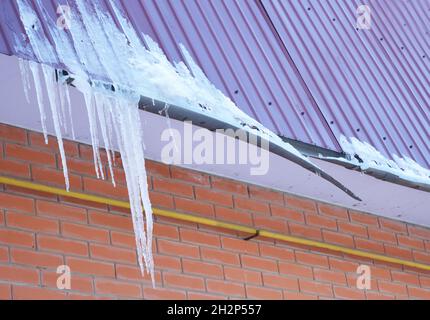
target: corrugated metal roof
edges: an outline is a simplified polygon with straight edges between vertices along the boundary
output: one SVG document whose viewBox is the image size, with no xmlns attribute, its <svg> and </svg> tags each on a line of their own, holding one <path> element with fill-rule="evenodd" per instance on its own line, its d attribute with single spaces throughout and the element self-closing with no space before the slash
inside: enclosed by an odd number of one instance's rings
<svg viewBox="0 0 430 320">
<path fill-rule="evenodd" d="M 430 1 L 398 1 L 389 0 L 367 1 L 372 13 L 372 24 L 370 30 L 356 29 L 356 9 L 361 3 L 357 1 L 297 1 L 263 0 L 264 5 L 280 36 L 299 71 L 337 138 L 342 134 L 369 142 L 387 155 L 395 154 L 409 156 L 422 164 L 430 166 L 430 146 L 428 142 L 430 133 L 429 88 L 429 15 Z"/>
<path fill-rule="evenodd" d="M 238 106 L 270 129 L 284 136 L 339 151 L 337 139 L 342 134 L 368 141 L 388 156 L 392 153 L 409 156 L 430 168 L 430 147 L 428 143 L 430 134 L 429 85 L 429 1 L 378 0 L 367 2 L 372 10 L 372 30 L 357 30 L 355 10 L 361 3 L 354 1 L 219 0 L 215 3 L 210 0 L 115 0 L 122 8 L 137 31 L 148 34 L 158 42 L 171 60 L 184 60 L 177 44 L 183 43 L 215 85 L 234 100 Z M 24 33 L 20 23 L 15 0 L 1 0 L 0 5 L 0 52 L 13 54 L 14 37 Z M 67 1 L 39 0 L 52 18 L 56 19 L 56 5 L 68 3 L 74 8 L 72 0 Z M 114 17 L 109 1 L 99 1 L 106 12 Z"/>
<path fill-rule="evenodd" d="M 183 43 L 188 49 L 212 82 L 227 95 L 244 111 L 278 134 L 305 142 L 332 149 L 338 150 L 338 145 L 318 108 L 312 99 L 295 67 L 285 52 L 285 48 L 267 20 L 264 11 L 258 1 L 239 0 L 229 0 L 219 1 L 215 4 L 211 0 L 195 1 L 172 1 L 168 0 L 146 1 L 125 1 L 117 0 L 138 33 L 146 33 L 155 39 L 172 61 L 184 60 L 179 49 L 179 43 Z M 13 15 L 6 20 L 17 19 L 13 0 L 6 0 L 10 5 L 0 4 Z M 56 19 L 54 2 L 46 0 L 42 3 L 55 20 Z M 100 1 L 104 11 L 114 16 L 108 1 Z M 1 22 L 2 29 L 8 32 L 7 24 L 12 25 L 14 30 L 18 27 L 15 21 L 9 23 Z M 72 7 L 74 1 L 68 1 Z M 9 37 L 10 43 L 14 39 Z M 40 12 L 34 4 L 36 11 Z"/>
</svg>

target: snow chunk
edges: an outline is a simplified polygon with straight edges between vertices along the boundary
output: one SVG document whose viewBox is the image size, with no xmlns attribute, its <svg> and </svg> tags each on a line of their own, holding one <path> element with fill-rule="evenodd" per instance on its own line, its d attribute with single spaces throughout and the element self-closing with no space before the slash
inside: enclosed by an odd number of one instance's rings
<svg viewBox="0 0 430 320">
<path fill-rule="evenodd" d="M 364 171 L 371 169 L 375 169 L 396 175 L 400 178 L 411 182 L 430 185 L 430 170 L 424 168 L 408 157 L 400 157 L 394 154 L 392 155 L 393 159 L 389 159 L 387 158 L 373 146 L 366 142 L 361 141 L 353 137 L 349 139 L 344 136 L 340 136 L 340 143 L 343 150 L 350 158 L 350 160 L 343 160 L 349 163 L 358 166 Z"/>
</svg>

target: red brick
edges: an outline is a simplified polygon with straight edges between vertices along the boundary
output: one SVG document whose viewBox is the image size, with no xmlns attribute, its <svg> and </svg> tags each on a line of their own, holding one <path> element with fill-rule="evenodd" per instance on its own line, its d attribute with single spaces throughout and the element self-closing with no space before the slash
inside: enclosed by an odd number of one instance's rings
<svg viewBox="0 0 430 320">
<path fill-rule="evenodd" d="M 2 281 L 6 281 L 22 283 L 35 284 L 39 284 L 39 273 L 37 269 L 12 266 L 0 265 L 0 278 Z"/>
<path fill-rule="evenodd" d="M 66 220 L 82 222 L 87 222 L 87 214 L 85 209 L 71 206 L 65 205 L 61 203 L 50 202 L 41 200 L 36 201 L 37 214 L 40 216 L 45 216 L 58 218 L 62 220 Z"/>
<path fill-rule="evenodd" d="M 352 236 L 348 235 L 345 235 L 329 231 L 324 230 L 323 233 L 324 240 L 330 243 L 338 244 L 339 245 L 348 247 L 352 247 L 354 246 L 354 242 Z"/>
<path fill-rule="evenodd" d="M 213 188 L 226 191 L 227 192 L 239 194 L 244 195 L 248 195 L 248 189 L 246 185 L 242 183 L 238 183 L 237 181 L 227 179 L 218 177 L 213 177 L 212 175 L 211 179 L 211 183 Z"/>
<path fill-rule="evenodd" d="M 44 250 L 51 251 L 68 254 L 84 256 L 88 256 L 88 246 L 86 242 L 65 239 L 52 236 L 42 235 L 37 235 L 37 240 L 38 248 Z"/>
<path fill-rule="evenodd" d="M 44 267 L 49 268 L 47 267 L 56 268 L 63 264 L 63 257 L 60 255 L 53 254 L 27 250 L 15 248 L 11 248 L 10 251 L 11 261 L 16 264 L 29 265 L 39 267 Z"/>
<path fill-rule="evenodd" d="M 316 226 L 321 228 L 328 229 L 337 230 L 337 225 L 336 220 L 316 215 L 307 215 L 306 217 L 306 221 L 308 225 Z"/>
<path fill-rule="evenodd" d="M 266 286 L 280 288 L 293 291 L 297 291 L 299 290 L 298 281 L 296 278 L 290 278 L 282 276 L 280 276 L 276 274 L 271 274 L 263 273 L 263 280 L 264 286 Z"/>
<path fill-rule="evenodd" d="M 401 233 L 407 233 L 407 228 L 405 223 L 384 218 L 379 217 L 379 223 L 382 229 L 386 229 L 387 230 L 396 232 Z"/>
<path fill-rule="evenodd" d="M 300 291 L 303 292 L 308 293 L 315 294 L 319 296 L 332 297 L 333 293 L 332 286 L 328 284 L 325 284 L 307 280 L 301 279 L 299 279 Z"/>
<path fill-rule="evenodd" d="M 254 225 L 259 229 L 265 229 L 282 233 L 284 233 L 288 232 L 288 226 L 287 222 L 283 219 L 272 217 L 264 216 L 256 214 L 254 216 Z"/>
<path fill-rule="evenodd" d="M 109 235 L 109 231 L 98 228 L 95 228 L 84 225 L 66 222 L 63 222 L 61 227 L 62 231 L 62 235 L 67 237 L 90 241 L 105 243 L 109 243 L 110 238 Z"/>
<path fill-rule="evenodd" d="M 233 202 L 232 195 L 227 193 L 221 192 L 215 190 L 196 187 L 195 186 L 195 191 L 196 199 L 198 200 L 207 201 L 216 204 L 224 206 L 231 207 L 233 206 Z"/>
<path fill-rule="evenodd" d="M 247 298 L 253 299 L 270 300 L 280 300 L 283 298 L 282 291 L 280 290 L 271 289 L 267 288 L 251 286 L 247 285 L 246 290 Z"/>
<path fill-rule="evenodd" d="M 226 280 L 230 280 L 236 282 L 250 283 L 257 284 L 262 284 L 262 279 L 261 272 L 256 271 L 248 270 L 241 268 L 232 267 L 224 266 L 224 272 L 225 278 Z"/>
<path fill-rule="evenodd" d="M 222 245 L 224 249 L 235 251 L 242 253 L 246 253 L 251 254 L 258 255 L 259 251 L 258 244 L 254 242 L 247 241 L 240 239 L 236 239 L 224 237 L 221 238 L 222 241 Z"/>
<path fill-rule="evenodd" d="M 251 198 L 253 198 L 273 203 L 277 203 L 283 205 L 284 201 L 283 193 L 276 191 L 268 189 L 265 189 L 254 186 L 250 186 L 249 189 L 249 193 Z"/>
<path fill-rule="evenodd" d="M 295 209 L 292 209 L 278 206 L 274 205 L 271 205 L 271 212 L 272 216 L 274 216 L 284 218 L 290 221 L 292 220 L 300 223 L 304 223 L 305 219 L 303 213 Z"/>
<path fill-rule="evenodd" d="M 95 282 L 95 287 L 96 293 L 101 294 L 111 295 L 118 296 L 136 298 L 142 298 L 142 292 L 141 287 L 137 284 L 119 281 L 118 280 L 96 279 Z"/>
<path fill-rule="evenodd" d="M 194 258 L 199 258 L 200 256 L 199 249 L 197 246 L 180 243 L 161 239 L 157 239 L 158 251 L 158 253 L 163 254 L 169 254 L 175 256 L 187 257 Z"/>
<path fill-rule="evenodd" d="M 418 237 L 427 240 L 430 238 L 430 229 L 416 226 L 408 226 L 409 235 L 412 236 Z"/>
<path fill-rule="evenodd" d="M 17 213 L 11 212 L 7 212 L 6 217 L 6 222 L 9 227 L 13 227 L 15 228 L 33 231 L 40 233 L 48 233 L 59 234 L 59 225 L 58 221 L 34 216 L 25 215 Z"/>
<path fill-rule="evenodd" d="M 118 199 L 128 200 L 128 192 L 126 187 L 121 186 L 117 185 L 115 188 L 112 183 L 107 181 L 104 181 L 97 179 L 87 177 L 83 177 L 83 183 L 85 192 L 102 195 L 102 196 L 107 197 Z"/>
<path fill-rule="evenodd" d="M 34 238 L 34 234 L 32 233 L 18 231 L 5 229 L 0 229 L 0 244 L 4 244 L 22 246 L 27 247 L 34 248 L 35 244 Z"/>
<path fill-rule="evenodd" d="M 221 266 L 216 264 L 212 264 L 198 261 L 186 259 L 182 260 L 183 269 L 184 273 L 186 273 L 198 275 L 215 278 L 222 278 L 223 276 L 223 270 Z"/>
<path fill-rule="evenodd" d="M 336 285 L 333 289 L 336 298 L 354 300 L 364 300 L 365 298 L 365 291 L 361 290 L 344 287 L 336 287 Z"/>
<path fill-rule="evenodd" d="M 192 198 L 194 195 L 193 189 L 191 185 L 182 182 L 163 179 L 158 178 L 154 177 L 153 180 L 154 190 L 157 191 L 165 192 L 171 194 L 188 197 Z"/>
<path fill-rule="evenodd" d="M 281 274 L 285 275 L 301 277 L 308 278 L 313 278 L 313 274 L 312 269 L 311 267 L 299 265 L 295 263 L 279 262 L 279 269 Z"/>
<path fill-rule="evenodd" d="M 0 262 L 9 262 L 9 252 L 8 247 L 0 247 Z"/>
<path fill-rule="evenodd" d="M 378 281 L 378 287 L 380 291 L 390 293 L 396 295 L 407 295 L 407 290 L 406 285 L 398 284 L 396 284 L 392 282 Z"/>
<path fill-rule="evenodd" d="M 216 216 L 217 219 L 236 223 L 249 226 L 253 225 L 252 215 L 249 213 L 228 208 L 220 207 L 216 206 L 215 208 Z"/>
<path fill-rule="evenodd" d="M 430 300 L 430 290 L 422 288 L 408 287 L 408 290 L 410 297 L 414 298 Z"/>
<path fill-rule="evenodd" d="M 331 283 L 333 284 L 346 285 L 347 283 L 345 275 L 343 272 L 338 272 L 334 271 L 315 268 L 314 269 L 314 278 L 319 281 Z"/>
<path fill-rule="evenodd" d="M 10 194 L 7 194 L 3 192 L 1 193 L 0 194 L 0 208 L 14 210 L 23 212 L 28 213 L 34 213 L 34 203 L 33 199 L 28 198 Z"/>
<path fill-rule="evenodd" d="M 384 245 L 381 243 L 376 241 L 365 239 L 355 238 L 355 244 L 357 249 L 366 250 L 364 251 L 374 252 L 383 253 L 385 252 Z"/>
<path fill-rule="evenodd" d="M 421 262 L 426 264 L 430 264 L 430 254 L 428 253 L 419 252 L 417 251 L 413 251 L 413 256 L 415 261 Z"/>
<path fill-rule="evenodd" d="M 175 274 L 171 273 L 163 273 L 164 284 L 169 287 L 174 287 L 182 289 L 200 290 L 203 291 L 205 290 L 205 283 L 203 278 L 192 276 Z"/>
<path fill-rule="evenodd" d="M 179 232 L 177 227 L 158 223 L 155 223 L 153 228 L 153 235 L 158 238 L 166 238 L 178 240 L 179 238 Z"/>
<path fill-rule="evenodd" d="M 62 300 L 66 298 L 66 292 L 59 290 L 55 290 L 44 288 L 36 287 L 16 286 L 12 286 L 13 298 L 19 300 Z"/>
<path fill-rule="evenodd" d="M 245 295 L 245 289 L 243 285 L 219 280 L 208 279 L 207 282 L 207 288 L 208 292 L 218 293 L 223 295 L 230 296 L 244 297 Z"/>
<path fill-rule="evenodd" d="M 0 136 L 2 140 L 7 140 L 15 142 L 22 144 L 27 144 L 27 131 L 23 129 L 4 124 L 0 124 Z"/>
<path fill-rule="evenodd" d="M 180 270 L 182 269 L 181 264 L 179 257 L 174 257 L 159 255 L 154 255 L 154 263 L 157 269 L 162 270 Z"/>
<path fill-rule="evenodd" d="M 403 246 L 415 249 L 418 249 L 425 250 L 425 248 L 424 241 L 410 237 L 402 235 L 397 235 L 398 242 L 400 246 Z"/>
<path fill-rule="evenodd" d="M 201 250 L 202 259 L 206 261 L 218 262 L 219 263 L 233 265 L 240 265 L 239 255 L 235 253 L 231 253 L 224 250 L 202 247 Z"/>
<path fill-rule="evenodd" d="M 153 206 L 156 207 L 162 208 L 173 209 L 174 207 L 174 203 L 173 196 L 158 192 L 152 191 L 150 191 L 149 194 L 150 199 Z"/>
<path fill-rule="evenodd" d="M 30 178 L 30 169 L 29 164 L 16 161 L 5 159 L 0 159 L 0 172 L 5 173 L 9 175 L 22 177 L 26 178 Z"/>
<path fill-rule="evenodd" d="M 132 264 L 136 264 L 137 262 L 136 254 L 134 250 L 123 249 L 110 246 L 94 244 L 90 244 L 90 251 L 93 258 L 110 261 L 115 262 L 123 262 Z"/>
<path fill-rule="evenodd" d="M 248 211 L 264 214 L 270 214 L 270 212 L 269 205 L 260 201 L 253 200 L 246 198 L 235 197 L 234 201 L 235 205 L 236 208 L 241 209 Z"/>
<path fill-rule="evenodd" d="M 46 144 L 43 134 L 34 132 L 29 132 L 29 138 L 31 146 L 40 149 L 46 149 L 55 152 L 59 153 L 59 150 L 57 138 L 52 136 L 48 136 L 48 144 Z M 63 138 L 63 143 L 65 152 L 67 156 L 71 156 L 75 157 L 78 156 L 78 145 L 76 142 L 65 140 Z"/>
<path fill-rule="evenodd" d="M 188 199 L 175 197 L 175 201 L 174 199 L 176 209 L 187 213 L 191 213 L 199 215 L 207 216 L 212 217 L 215 215 L 213 205 L 203 202 L 199 202 L 195 200 Z"/>
<path fill-rule="evenodd" d="M 330 269 L 343 271 L 346 272 L 351 272 L 355 273 L 359 264 L 341 259 L 330 257 L 329 258 Z"/>
<path fill-rule="evenodd" d="M 6 144 L 5 151 L 7 157 L 18 159 L 28 162 L 51 166 L 52 167 L 56 167 L 56 158 L 54 154 L 47 152 L 32 149 L 32 148 L 22 146 L 13 144 Z"/>
<path fill-rule="evenodd" d="M 336 219 L 340 219 L 349 220 L 349 216 L 347 210 L 344 208 L 337 207 L 332 205 L 319 203 L 318 206 L 318 210 L 321 215 L 324 215 L 336 218 Z"/>
<path fill-rule="evenodd" d="M 65 186 L 65 180 L 63 172 L 55 169 L 43 167 L 32 165 L 32 179 L 40 183 L 45 183 L 50 184 L 64 188 Z M 69 173 L 68 175 L 70 187 L 71 191 L 72 190 L 82 191 L 82 186 L 81 177 L 75 174 Z"/>
<path fill-rule="evenodd" d="M 262 270 L 274 272 L 278 272 L 278 267 L 276 262 L 277 261 L 268 259 L 257 257 L 245 255 L 242 255 L 241 259 L 243 267 L 260 270 Z"/>
<path fill-rule="evenodd" d="M 312 239 L 321 240 L 322 236 L 321 229 L 319 228 L 289 222 L 288 225 L 289 225 L 289 229 L 292 235 L 298 236 L 307 239 Z"/>
<path fill-rule="evenodd" d="M 181 240 L 185 242 L 189 242 L 193 244 L 201 244 L 211 246 L 220 247 L 220 237 L 217 235 L 210 234 L 206 232 L 196 231 L 197 230 L 187 229 L 181 228 L 180 232 L 181 238 Z"/>
<path fill-rule="evenodd" d="M 405 284 L 411 285 L 420 286 L 420 280 L 418 276 L 419 275 L 409 274 L 404 272 L 400 272 L 393 270 L 392 269 L 391 274 L 393 281 L 398 282 L 407 283 Z"/>
<path fill-rule="evenodd" d="M 12 298 L 11 293 L 11 286 L 7 284 L 0 284 L 0 300 L 10 300 Z"/>
<path fill-rule="evenodd" d="M 112 214 L 104 213 L 106 212 L 89 211 L 88 213 L 90 224 L 108 228 L 124 230 L 129 232 L 133 231 L 132 221 L 131 216 L 123 216 Z"/>
<path fill-rule="evenodd" d="M 375 266 L 371 266 L 371 274 L 372 278 L 384 279 L 385 280 L 391 281 L 391 274 L 389 269 L 387 269 L 386 265 L 381 262 L 382 263 L 382 267 Z"/>
<path fill-rule="evenodd" d="M 406 249 L 393 246 L 385 245 L 385 250 L 387 255 L 390 256 L 406 259 L 412 259 L 413 255 L 411 250 Z"/>
<path fill-rule="evenodd" d="M 367 228 L 364 226 L 352 223 L 342 221 L 338 221 L 338 228 L 340 232 L 348 234 L 353 235 L 359 236 L 367 238 L 368 237 Z"/>
<path fill-rule="evenodd" d="M 66 257 L 66 263 L 71 269 L 72 273 L 78 272 L 76 273 L 88 274 L 96 276 L 109 277 L 115 277 L 115 271 L 113 263 L 102 262 L 93 260 L 71 257 Z"/>
<path fill-rule="evenodd" d="M 146 169 L 150 175 L 156 175 L 166 177 L 170 177 L 170 167 L 167 165 L 166 164 L 150 160 L 145 160 L 145 165 Z"/>
<path fill-rule="evenodd" d="M 316 202 L 312 200 L 290 196 L 285 195 L 284 198 L 287 206 L 301 209 L 313 212 L 316 212 Z"/>
<path fill-rule="evenodd" d="M 116 246 L 130 248 L 134 249 L 136 246 L 136 242 L 135 237 L 133 233 L 127 233 L 119 232 L 111 230 L 110 232 L 111 234 L 111 241 L 114 246 Z"/>
<path fill-rule="evenodd" d="M 200 172 L 182 168 L 176 166 L 172 166 L 171 169 L 171 175 L 173 179 L 176 179 L 185 181 L 193 184 L 204 185 L 206 186 L 209 185 L 209 176 Z"/>
<path fill-rule="evenodd" d="M 144 298 L 146 299 L 163 300 L 185 300 L 186 298 L 186 294 L 184 291 L 167 289 L 163 288 L 152 288 L 147 287 L 149 288 L 144 288 Z"/>
<path fill-rule="evenodd" d="M 389 243 L 397 243 L 397 240 L 395 234 L 391 232 L 388 232 L 380 230 L 369 228 L 368 233 L 369 231 L 369 238 L 373 240 L 376 240 Z"/>
<path fill-rule="evenodd" d="M 274 258 L 278 260 L 294 261 L 295 257 L 293 250 L 281 247 L 276 247 L 272 245 L 267 245 L 260 243 L 260 252 L 262 257 L 269 257 Z"/>
<path fill-rule="evenodd" d="M 379 227 L 378 218 L 375 216 L 369 214 L 354 212 L 350 212 L 350 218 L 352 222 L 354 222 L 378 228 Z"/>
<path fill-rule="evenodd" d="M 312 253 L 295 251 L 296 261 L 302 264 L 307 264 L 313 266 L 327 267 L 327 269 L 329 265 L 327 256 Z"/>
<path fill-rule="evenodd" d="M 67 158 L 67 165 L 69 172 L 74 173 L 81 175 L 85 175 L 93 177 L 96 177 L 95 167 L 93 162 L 81 160 L 79 159 Z M 62 170 L 62 164 L 60 160 L 59 165 L 59 169 Z"/>
</svg>

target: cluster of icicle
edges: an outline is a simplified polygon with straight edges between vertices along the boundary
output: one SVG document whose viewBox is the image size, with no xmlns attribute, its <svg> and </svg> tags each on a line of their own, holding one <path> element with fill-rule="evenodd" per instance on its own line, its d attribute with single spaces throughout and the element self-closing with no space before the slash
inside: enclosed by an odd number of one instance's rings
<svg viewBox="0 0 430 320">
<path fill-rule="evenodd" d="M 351 157 L 350 163 L 353 163 L 365 171 L 370 168 L 375 168 L 379 170 L 394 174 L 403 179 L 418 183 L 430 184 L 430 170 L 423 167 L 409 157 L 400 157 L 397 155 L 393 154 L 391 160 L 386 157 L 374 147 L 368 143 L 354 138 L 347 139 L 345 136 L 341 136 L 339 140 L 343 151 Z M 359 159 L 356 158 L 357 155 Z"/>
<path fill-rule="evenodd" d="M 166 102 L 166 115 L 168 105 L 186 106 L 196 112 L 207 113 L 237 127 L 245 126 L 244 130 L 260 135 L 307 161 L 296 149 L 242 111 L 227 97 L 210 82 L 183 45 L 179 46 L 185 62 L 171 63 L 155 41 L 146 35 L 139 36 L 119 8 L 116 1 L 106 1 L 68 0 L 71 10 L 66 29 L 59 28 L 56 21 L 47 11 L 46 2 L 42 0 L 17 0 L 20 17 L 26 33 L 25 37 L 16 35 L 15 48 L 18 56 L 39 62 L 21 62 L 25 89 L 28 96 L 29 74 L 33 76 L 45 139 L 47 113 L 43 92 L 46 86 L 48 102 L 60 151 L 67 190 L 69 185 L 66 159 L 62 139 L 66 130 L 74 138 L 73 125 L 66 120 L 72 118 L 68 86 L 69 82 L 84 94 L 90 127 L 96 173 L 101 178 L 105 178 L 99 150 L 102 145 L 106 148 L 110 174 L 115 185 L 112 167 L 114 159 L 112 152 L 114 140 L 121 154 L 125 171 L 140 267 L 153 275 L 152 242 L 152 210 L 148 194 L 143 145 L 138 106 L 140 95 Z M 56 74 L 53 67 L 67 70 L 69 78 Z M 101 8 L 109 7 L 116 21 Z M 106 84 L 110 84 L 115 90 L 106 90 Z"/>
</svg>

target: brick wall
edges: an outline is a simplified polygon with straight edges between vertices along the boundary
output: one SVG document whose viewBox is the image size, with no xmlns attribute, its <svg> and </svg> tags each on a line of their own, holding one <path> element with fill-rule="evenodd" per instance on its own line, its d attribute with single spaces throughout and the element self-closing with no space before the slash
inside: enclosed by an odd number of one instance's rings
<svg viewBox="0 0 430 320">
<path fill-rule="evenodd" d="M 425 271 L 358 258 L 342 254 L 258 238 L 248 241 L 241 240 L 242 235 L 219 229 L 157 217 L 155 222 L 154 249 L 156 269 L 156 289 L 152 288 L 149 277 L 141 278 L 137 264 L 130 214 L 122 209 L 0 185 L 0 299 L 51 298 L 95 298 L 198 299 L 202 298 L 309 299 L 374 299 L 378 298 L 399 299 L 430 299 L 430 274 Z M 415 226 L 337 207 L 230 180 L 148 161 L 148 167 L 152 201 L 154 206 L 303 237 L 400 258 L 430 264 L 430 229 Z M 0 124 L 0 174 L 54 186 L 64 187 L 60 161 L 55 139 L 50 137 L 49 145 L 45 145 L 41 134 Z M 96 180 L 90 146 L 65 141 L 70 173 L 71 190 L 127 200 L 127 192 L 120 159 L 116 161 L 115 173 L 118 185 L 115 189 L 109 181 Z M 72 270 L 72 288 L 66 292 L 56 289 L 56 267 L 66 263 Z M 361 264 L 370 265 L 372 273 L 372 290 L 364 291 L 356 289 L 356 268 Z"/>
</svg>

